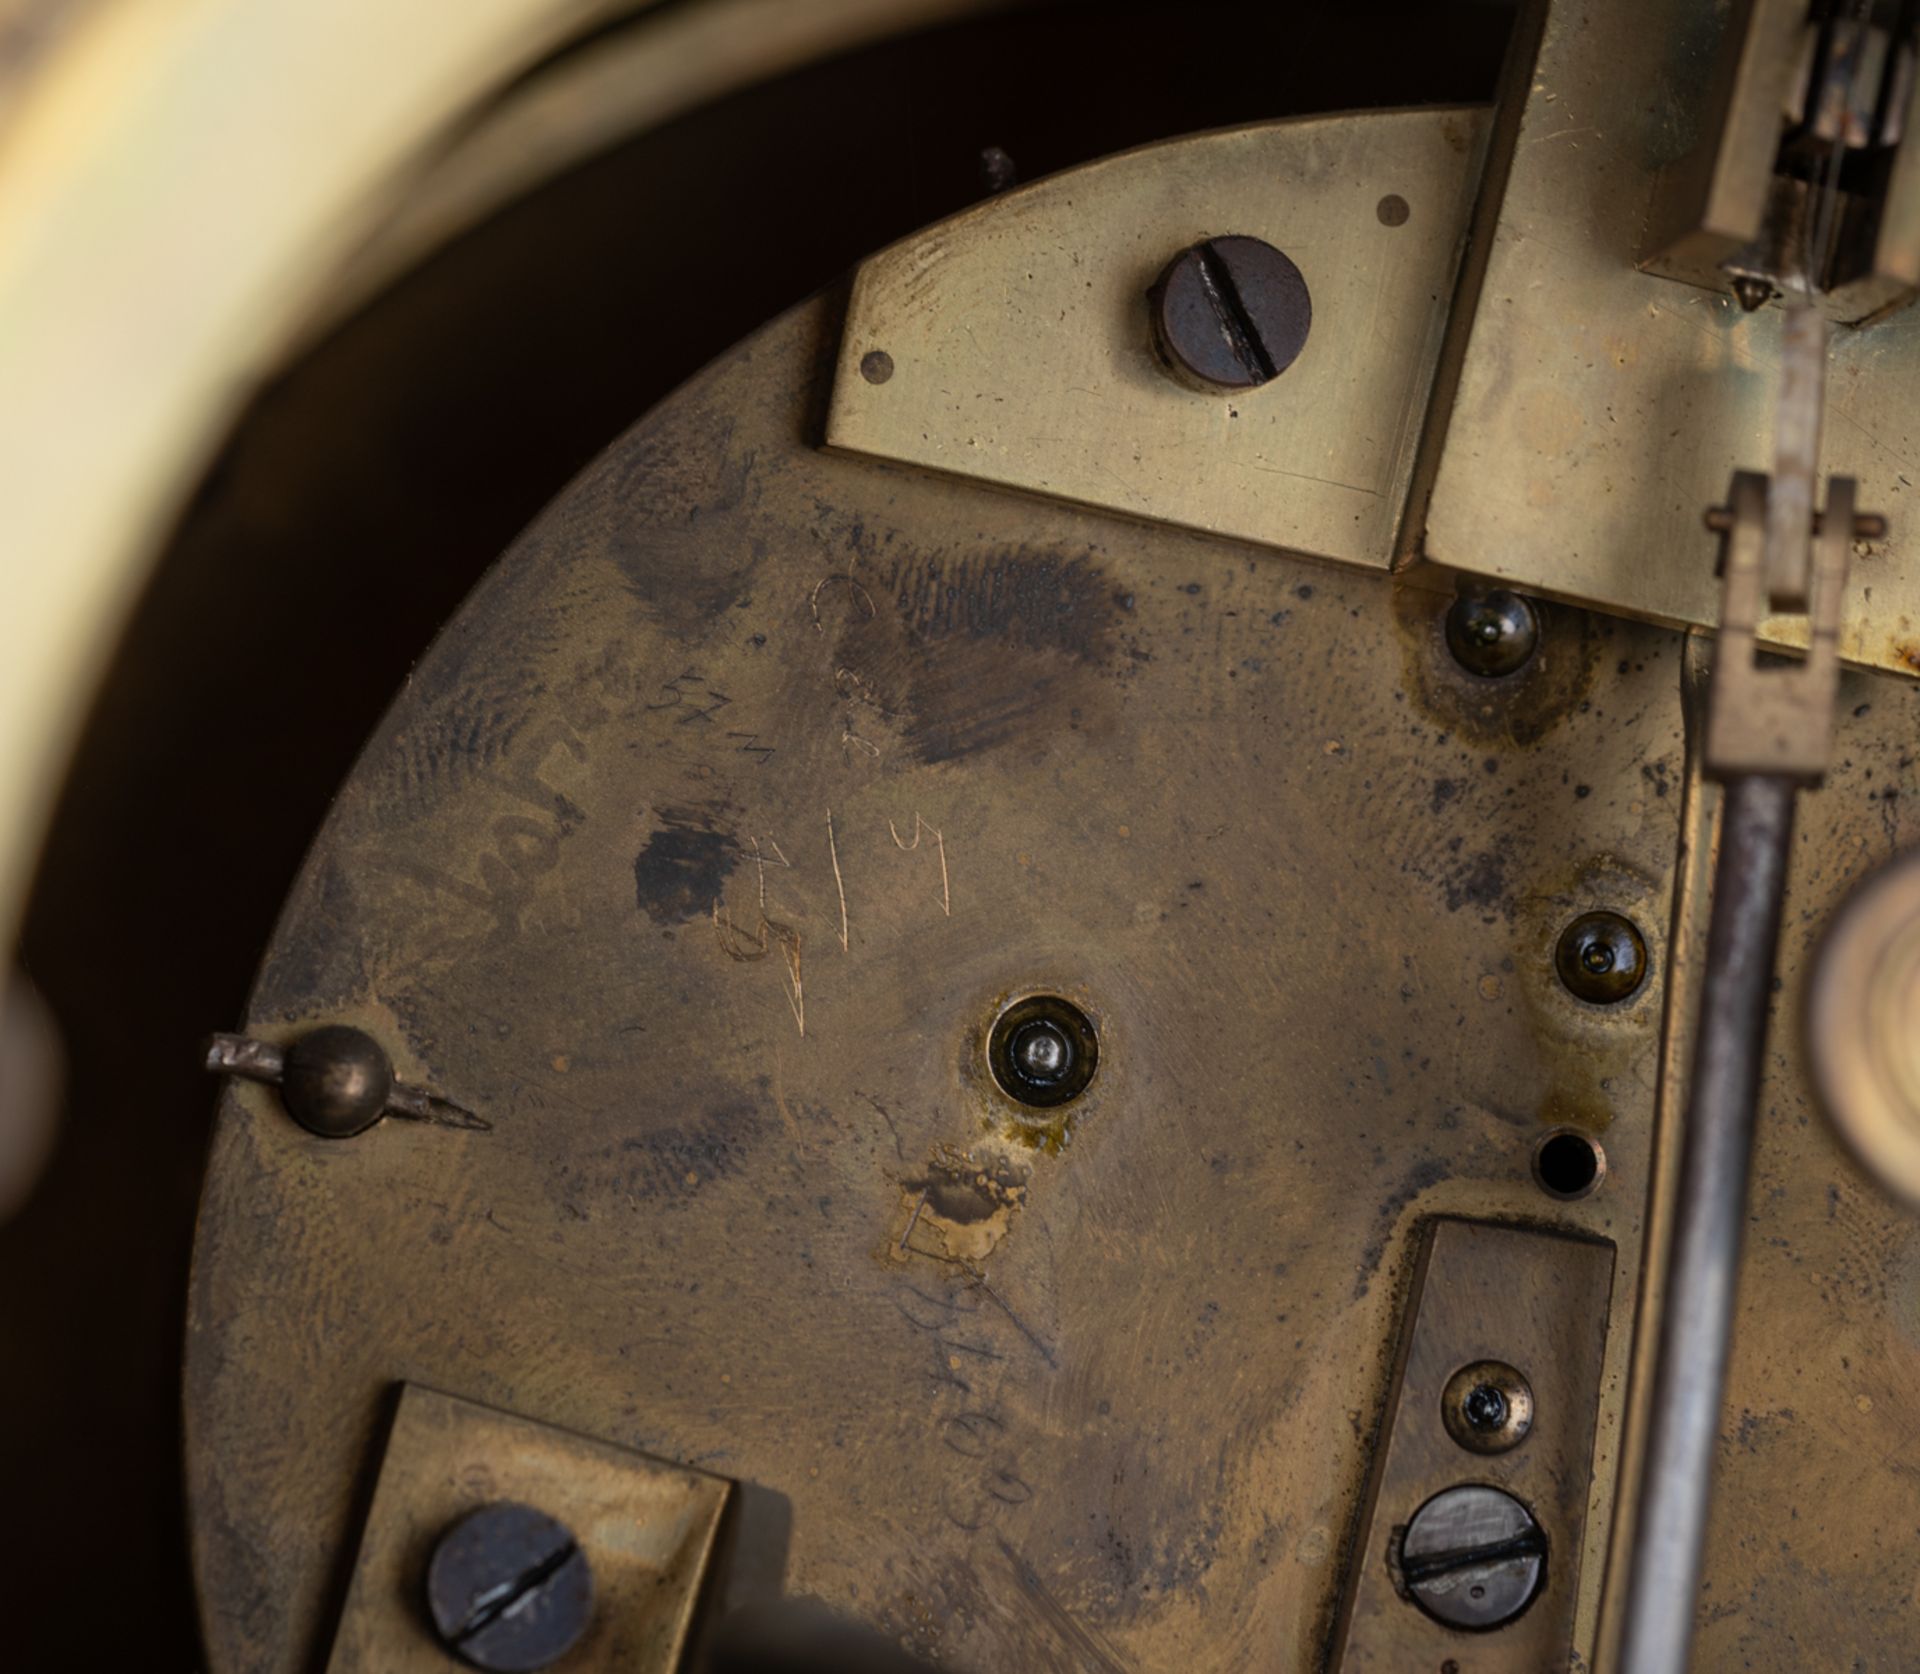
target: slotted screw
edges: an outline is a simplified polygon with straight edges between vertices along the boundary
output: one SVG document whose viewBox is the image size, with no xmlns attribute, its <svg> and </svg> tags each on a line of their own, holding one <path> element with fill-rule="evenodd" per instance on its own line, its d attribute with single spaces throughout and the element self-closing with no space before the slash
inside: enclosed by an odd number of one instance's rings
<svg viewBox="0 0 1920 1674">
<path fill-rule="evenodd" d="M 1149 293 L 1156 339 L 1167 362 L 1183 380 L 1211 390 L 1241 390 L 1265 385 L 1287 370 L 1305 347 L 1311 324 L 1311 297 L 1299 268 L 1283 253 L 1260 239 L 1235 235 L 1210 238 L 1180 253 L 1162 273 Z"/>
<path fill-rule="evenodd" d="M 441 1643 L 460 1659 L 491 1674 L 531 1674 L 554 1664 L 582 1638 L 592 1618 L 593 1582 L 590 1564 L 566 1526 L 532 1507 L 515 1502 L 497 1502 L 468 1514 L 443 1533 L 429 1562 L 426 1601 Z"/>
</svg>

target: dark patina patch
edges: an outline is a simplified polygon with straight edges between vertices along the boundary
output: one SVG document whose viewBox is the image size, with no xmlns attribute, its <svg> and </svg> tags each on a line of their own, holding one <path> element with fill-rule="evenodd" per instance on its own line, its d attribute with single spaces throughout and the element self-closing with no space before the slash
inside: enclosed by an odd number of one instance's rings
<svg viewBox="0 0 1920 1674">
<path fill-rule="evenodd" d="M 941 554 L 897 556 L 868 587 L 877 608 L 848 622 L 839 642 L 839 664 L 860 679 L 870 704 L 896 721 L 914 757 L 927 764 L 958 760 L 1040 730 L 1050 734 L 1076 729 L 1098 700 L 1093 681 L 1116 653 L 1116 632 L 1124 616 L 1110 581 L 1088 556 L 1022 548 L 958 557 Z"/>
<path fill-rule="evenodd" d="M 708 915 L 723 892 L 726 880 L 740 859 L 740 850 L 730 830 L 718 824 L 724 805 L 656 809 L 661 824 L 635 858 L 634 872 L 637 904 L 658 924 L 678 924 Z"/>
</svg>

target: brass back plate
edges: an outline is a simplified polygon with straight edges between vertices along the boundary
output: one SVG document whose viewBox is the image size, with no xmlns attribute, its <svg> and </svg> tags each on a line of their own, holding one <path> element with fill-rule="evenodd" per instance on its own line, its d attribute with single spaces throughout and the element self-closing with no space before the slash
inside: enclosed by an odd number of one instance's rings
<svg viewBox="0 0 1920 1674">
<path fill-rule="evenodd" d="M 1388 1389 L 1417 1223 L 1436 1213 L 1530 1220 L 1611 1240 L 1638 1270 L 1683 752 L 1675 636 L 1550 609 L 1536 659 L 1507 681 L 1466 675 L 1446 652 L 1439 599 L 1391 583 L 810 447 L 842 322 L 816 303 L 753 338 L 611 448 L 505 558 L 421 664 L 336 801 L 263 968 L 249 1024 L 264 1034 L 340 1017 L 376 1030 L 406 1075 L 491 1121 L 485 1133 L 389 1121 L 348 1142 L 313 1139 L 251 1084 L 223 1098 L 192 1279 L 187 1406 L 196 1559 L 214 1670 L 304 1670 L 325 1640 L 387 1389 L 409 1379 L 788 1497 L 787 1591 L 818 1595 L 956 1669 L 1308 1668 L 1324 1655 Z M 985 1072 L 982 1037 L 1005 1001 L 1038 992 L 1073 999 L 1100 1030 L 1095 1083 L 1051 1119 L 1027 1119 Z M 1585 1006 L 1553 974 L 1559 929 L 1599 907 L 1628 913 L 1646 935 L 1653 977 L 1623 1006 Z M 1613 1294 L 1579 1622 L 1593 1621 L 1634 1287 Z M 1562 1124 L 1599 1136 L 1611 1166 L 1601 1192 L 1560 1205 L 1532 1183 L 1534 1141 Z"/>
</svg>

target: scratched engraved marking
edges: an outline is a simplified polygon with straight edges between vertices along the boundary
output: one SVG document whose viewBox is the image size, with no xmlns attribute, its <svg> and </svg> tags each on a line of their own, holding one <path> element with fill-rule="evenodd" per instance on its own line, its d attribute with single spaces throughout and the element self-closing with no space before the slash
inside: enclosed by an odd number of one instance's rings
<svg viewBox="0 0 1920 1674">
<path fill-rule="evenodd" d="M 945 841 L 941 831 L 925 823 L 918 811 L 914 816 L 912 842 L 902 840 L 894 821 L 889 820 L 888 828 L 896 847 L 904 852 L 911 852 L 919 848 L 923 834 L 933 837 L 939 865 L 942 913 L 951 917 L 951 889 Z"/>
<path fill-rule="evenodd" d="M 931 1365 L 927 1373 L 937 1414 L 934 1426 L 944 1458 L 939 1485 L 939 1510 L 958 1530 L 976 1532 L 1033 1497 L 1034 1490 L 1024 1475 L 997 1397 L 997 1385 L 1005 1378 L 1008 1354 L 991 1340 L 990 1326 L 995 1316 L 983 1309 L 981 1283 L 968 1274 L 946 1296 L 905 1281 L 892 1299 L 903 1320 L 926 1337 Z"/>
<path fill-rule="evenodd" d="M 772 833 L 739 842 L 717 829 L 717 813 L 725 805 L 711 804 L 687 809 L 658 811 L 669 828 L 659 870 L 669 862 L 688 870 L 698 864 L 710 867 L 716 886 L 705 898 L 704 910 L 715 928 L 715 941 L 723 955 L 736 964 L 760 964 L 778 949 L 786 999 L 800 1035 L 806 1034 L 806 925 L 825 918 L 830 928 L 822 933 L 837 941 L 843 953 L 850 952 L 856 891 L 851 881 L 854 868 L 839 820 L 831 808 L 823 810 L 824 865 L 811 861 L 819 889 L 830 876 L 833 892 L 819 915 L 803 873 Z M 916 812 L 908 839 L 892 819 L 885 823 L 892 849 L 900 853 L 930 852 L 938 871 L 941 915 L 952 916 L 952 888 L 945 836 Z M 741 856 L 753 862 L 756 897 L 750 910 L 736 909 L 726 898 L 725 879 Z M 769 868 L 783 872 L 782 898 L 777 910 L 770 900 Z M 684 906 L 690 882 L 673 893 L 673 906 Z M 648 852 L 663 843 L 663 834 L 655 834 Z"/>
<path fill-rule="evenodd" d="M 844 572 L 833 572 L 817 582 L 808 599 L 814 629 L 823 635 L 826 631 L 822 616 L 822 597 L 831 598 L 843 592 L 854 617 L 870 621 L 876 618 L 877 611 L 873 598 L 868 589 L 853 576 Z"/>
<path fill-rule="evenodd" d="M 787 1001 L 801 1038 L 805 1036 L 805 1007 L 801 934 L 791 926 L 771 919 L 762 912 L 752 933 L 742 932 L 721 900 L 717 896 L 712 903 L 712 916 L 718 944 L 725 955 L 736 962 L 748 963 L 763 960 L 776 945 L 781 951 L 785 973 Z"/>
<path fill-rule="evenodd" d="M 843 759 L 851 761 L 856 750 L 871 760 L 881 759 L 882 748 L 859 729 L 867 723 L 861 712 L 880 724 L 891 718 L 873 681 L 853 667 L 837 663 L 832 672 L 830 686 L 841 704 L 840 737 Z M 826 627 L 822 617 L 822 599 L 844 598 L 847 609 L 841 626 L 874 621 L 878 613 L 870 591 L 852 575 L 838 571 L 817 582 L 808 600 L 815 632 L 825 635 Z"/>
<path fill-rule="evenodd" d="M 850 951 L 849 938 L 850 934 L 848 908 L 844 879 L 840 865 L 831 809 L 827 809 L 826 818 L 830 858 L 838 896 L 840 921 L 839 939 L 843 952 Z"/>
<path fill-rule="evenodd" d="M 399 855 L 391 863 L 396 870 L 440 894 L 462 901 L 484 913 L 495 933 L 515 933 L 540 878 L 558 867 L 562 840 L 587 818 L 577 803 L 542 776 L 556 751 L 561 751 L 582 767 L 589 760 L 586 744 L 569 720 L 557 716 L 522 738 L 488 775 L 490 784 L 537 813 L 501 813 L 487 827 L 492 843 L 474 858 L 475 877 L 461 877 L 414 856 Z"/>
<path fill-rule="evenodd" d="M 804 955 L 804 935 L 789 919 L 806 916 L 804 907 L 796 914 L 783 907 L 781 917 L 774 917 L 769 902 L 768 868 L 791 873 L 794 869 L 775 835 L 768 833 L 764 841 L 753 835 L 738 850 L 754 862 L 756 893 L 750 928 L 743 928 L 719 892 L 712 896 L 709 908 L 719 948 L 728 959 L 739 964 L 758 964 L 778 949 L 785 998 L 801 1039 L 806 1035 Z"/>
<path fill-rule="evenodd" d="M 660 698 L 643 706 L 650 712 L 675 710 L 674 723 L 678 725 L 700 724 L 712 725 L 719 710 L 730 705 L 733 700 L 712 686 L 705 675 L 696 669 L 689 668 L 659 687 Z"/>
</svg>

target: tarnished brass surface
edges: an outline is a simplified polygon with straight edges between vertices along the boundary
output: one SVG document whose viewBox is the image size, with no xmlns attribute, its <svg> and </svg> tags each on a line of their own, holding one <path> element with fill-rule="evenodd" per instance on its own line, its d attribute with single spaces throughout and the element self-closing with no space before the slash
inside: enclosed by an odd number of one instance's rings
<svg viewBox="0 0 1920 1674">
<path fill-rule="evenodd" d="M 1836 915 L 1819 953 L 1807 999 L 1806 1029 L 1814 1074 L 1824 1108 L 1862 1161 L 1887 1189 L 1920 1206 L 1920 854 L 1910 853 L 1861 883 Z"/>
<path fill-rule="evenodd" d="M 1586 1512 L 1585 1476 L 1592 1453 L 1615 1256 L 1609 1244 L 1445 1219 L 1434 1225 L 1416 1275 L 1399 1376 L 1379 1450 L 1333 1665 L 1341 1673 L 1439 1669 L 1451 1655 L 1480 1674 L 1530 1674 L 1569 1666 Z M 1547 1538 L 1545 1573 L 1538 1592 L 1519 1619 L 1484 1637 L 1465 1634 L 1430 1619 L 1405 1598 L 1396 1543 L 1414 1512 L 1438 1493 L 1464 1483 L 1485 1484 L 1511 1494 L 1529 1510 Z M 1496 1455 L 1467 1451 L 1448 1430 L 1442 1400 L 1457 1370 L 1490 1359 L 1519 1369 L 1534 1397 L 1531 1428 L 1519 1445 Z"/>
<path fill-rule="evenodd" d="M 1745 315 L 1734 301 L 1636 268 L 1662 170 L 1691 149 L 1725 9 L 1701 0 L 1621 0 L 1599 7 L 1555 2 L 1529 90 L 1425 523 L 1425 556 L 1443 564 L 1654 620 L 1714 626 L 1719 591 L 1698 524 L 1701 511 L 1722 498 L 1730 466 L 1769 458 L 1781 319 L 1778 309 Z M 1868 330 L 1836 333 L 1828 375 L 1828 414 L 1820 470 L 1857 478 L 1860 504 L 1889 515 L 1889 537 L 1855 547 L 1839 645 L 1844 658 L 1910 675 L 1920 671 L 1920 521 L 1908 509 L 1920 399 L 1920 315 L 1910 310 Z M 1759 624 L 1763 643 L 1804 646 L 1804 619 L 1771 617 Z"/>
<path fill-rule="evenodd" d="M 987 203 L 869 259 L 857 276 L 827 425 L 831 445 L 1173 524 L 1383 569 L 1391 562 L 1475 183 L 1487 113 L 1476 109 L 1435 109 L 1312 118 L 1184 138 L 1090 165 Z M 1225 234 L 1262 238 L 1294 260 L 1312 296 L 1312 328 L 1298 360 L 1259 390 L 1204 394 L 1175 380 L 1155 353 L 1146 294 L 1169 260 L 1196 241 Z M 873 382 L 862 365 L 876 351 L 891 358 L 892 376 Z"/>
<path fill-rule="evenodd" d="M 592 1568 L 595 1604 L 592 1625 L 564 1662 L 569 1670 L 632 1674 L 674 1674 L 690 1635 L 697 1596 L 712 1553 L 730 1487 L 724 1480 L 409 1384 L 401 1393 L 327 1668 L 329 1674 L 445 1674 L 451 1660 L 429 1629 L 421 1603 L 427 1563 L 435 1541 L 464 1515 L 502 1500 L 531 1505 L 568 1526 Z"/>
<path fill-rule="evenodd" d="M 196 1562 L 213 1669 L 305 1669 L 327 1633 L 387 1389 L 409 1379 L 731 1478 L 791 1500 L 786 1591 L 819 1595 L 958 1670 L 1311 1666 L 1324 1654 L 1384 1408 L 1416 1235 L 1434 1214 L 1513 1219 L 1609 1239 L 1618 1246 L 1575 1644 L 1590 1644 L 1613 1481 L 1649 1148 L 1682 759 L 1675 635 L 1547 608 L 1536 657 L 1504 681 L 1467 675 L 1445 649 L 1443 596 L 809 447 L 841 322 L 816 304 L 764 331 L 614 446 L 505 559 L 417 671 L 335 806 L 262 972 L 248 1033 L 341 1019 L 376 1031 L 400 1070 L 494 1123 L 486 1133 L 387 1122 L 347 1142 L 310 1138 L 256 1085 L 226 1092 L 211 1163 L 191 1298 L 187 1411 Z M 1029 1119 L 994 1089 L 983 1036 L 1003 1002 L 1037 992 L 1074 1001 L 1098 1028 L 1099 1071 L 1081 1100 Z M 1553 973 L 1556 937 L 1582 911 L 1626 912 L 1646 935 L 1652 974 L 1622 1005 L 1581 1004 Z M 1565 1125 L 1605 1136 L 1607 1183 L 1576 1203 L 1545 1198 L 1529 1172 L 1535 1139 Z"/>
</svg>

